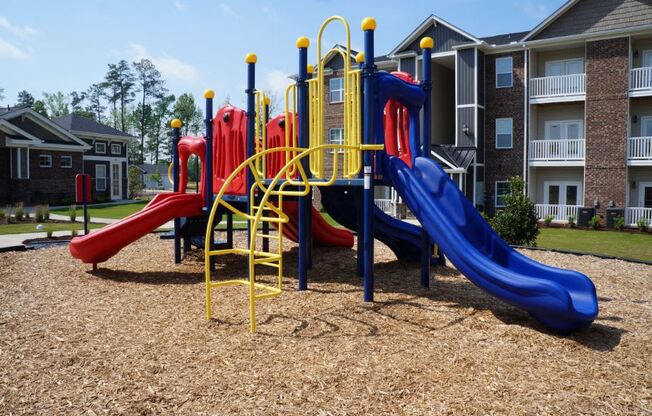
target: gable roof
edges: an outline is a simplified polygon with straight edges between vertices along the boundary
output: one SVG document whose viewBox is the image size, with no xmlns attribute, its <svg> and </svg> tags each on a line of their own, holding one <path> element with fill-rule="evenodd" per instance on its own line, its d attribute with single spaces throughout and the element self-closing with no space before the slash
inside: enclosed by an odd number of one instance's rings
<svg viewBox="0 0 652 416">
<path fill-rule="evenodd" d="M 18 134 L 31 140 L 31 144 L 41 147 L 53 147 L 62 146 L 80 148 L 87 151 L 91 147 L 83 141 L 48 118 L 35 111 L 30 107 L 16 107 L 0 113 L 0 120 L 4 126 L 8 126 Z M 12 122 L 12 120 L 16 120 L 18 117 L 30 119 L 36 125 L 50 132 L 56 137 L 61 139 L 65 143 L 49 143 L 47 137 L 45 140 L 35 136 L 25 131 L 25 127 L 15 125 L 16 121 Z"/>
<path fill-rule="evenodd" d="M 580 0 L 569 0 L 561 6 L 554 12 L 531 30 L 521 39 L 521 42 L 528 40 L 537 34 L 553 22 L 579 1 Z"/>
<path fill-rule="evenodd" d="M 514 43 L 518 43 L 522 38 L 530 32 L 525 30 L 524 32 L 520 32 L 503 34 L 495 35 L 481 38 L 481 40 L 485 42 L 489 45 L 495 45 L 497 46 L 502 45 L 506 45 Z"/>
<path fill-rule="evenodd" d="M 441 25 L 461 35 L 469 40 L 469 42 L 478 43 L 482 42 L 480 39 L 469 33 L 449 23 L 443 19 L 433 14 L 431 14 L 391 51 L 388 55 L 392 57 L 402 49 L 418 39 L 421 34 L 432 25 Z"/>
<path fill-rule="evenodd" d="M 128 139 L 134 139 L 136 137 L 111 127 L 79 115 L 69 114 L 54 119 L 53 121 L 68 131 L 78 134 L 89 135 L 100 135 Z"/>
</svg>

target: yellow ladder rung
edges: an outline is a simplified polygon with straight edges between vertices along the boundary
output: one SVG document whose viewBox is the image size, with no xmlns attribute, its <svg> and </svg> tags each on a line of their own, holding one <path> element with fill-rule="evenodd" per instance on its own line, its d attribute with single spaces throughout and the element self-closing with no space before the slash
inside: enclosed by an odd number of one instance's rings
<svg viewBox="0 0 652 416">
<path fill-rule="evenodd" d="M 248 249 L 238 248 L 232 248 L 228 249 L 211 250 L 207 252 L 209 257 L 217 256 L 221 255 L 230 254 L 244 254 L 249 255 L 250 251 Z"/>
<path fill-rule="evenodd" d="M 274 297 L 279 296 L 282 292 L 279 290 L 276 291 L 270 292 L 258 295 L 255 295 L 254 298 L 255 300 L 259 300 Z"/>
<path fill-rule="evenodd" d="M 262 262 L 257 264 L 271 267 L 276 268 L 280 268 L 280 266 L 279 264 L 264 262 Z"/>
<path fill-rule="evenodd" d="M 254 264 L 260 264 L 268 262 L 280 261 L 282 258 L 282 256 L 280 255 L 276 255 L 274 256 L 264 257 L 256 259 L 254 259 Z"/>
<path fill-rule="evenodd" d="M 280 237 L 280 235 L 275 235 L 258 233 L 257 232 L 256 237 L 260 238 L 277 239 L 277 241 Z"/>
</svg>

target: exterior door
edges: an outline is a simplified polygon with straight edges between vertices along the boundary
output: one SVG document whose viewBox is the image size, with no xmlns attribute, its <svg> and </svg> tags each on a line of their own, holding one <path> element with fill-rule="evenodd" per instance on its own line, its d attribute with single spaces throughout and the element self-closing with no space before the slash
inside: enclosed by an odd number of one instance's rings
<svg viewBox="0 0 652 416">
<path fill-rule="evenodd" d="M 581 182 L 565 181 L 546 181 L 544 184 L 544 204 L 551 205 L 569 205 L 573 206 L 582 204 Z"/>
<path fill-rule="evenodd" d="M 111 163 L 111 199 L 122 199 L 122 182 L 121 177 L 122 179 L 121 168 L 121 163 Z"/>
<path fill-rule="evenodd" d="M 648 208 L 652 208 L 652 182 L 639 182 L 639 194 L 638 203 L 639 207 Z"/>
</svg>

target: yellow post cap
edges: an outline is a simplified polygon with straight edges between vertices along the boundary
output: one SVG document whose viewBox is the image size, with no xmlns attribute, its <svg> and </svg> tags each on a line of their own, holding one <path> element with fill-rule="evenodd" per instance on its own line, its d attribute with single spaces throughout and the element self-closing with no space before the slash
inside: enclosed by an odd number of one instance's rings
<svg viewBox="0 0 652 416">
<path fill-rule="evenodd" d="M 434 46 L 434 40 L 430 37 L 425 37 L 421 39 L 420 44 L 420 48 L 423 49 L 432 49 Z"/>
<path fill-rule="evenodd" d="M 308 48 L 310 43 L 308 38 L 304 36 L 300 37 L 296 40 L 296 47 L 299 48 Z"/>
<path fill-rule="evenodd" d="M 365 57 L 364 52 L 359 52 L 355 57 L 355 61 L 358 63 L 364 63 Z"/>
<path fill-rule="evenodd" d="M 172 120 L 171 123 L 170 122 L 172 128 L 180 128 L 182 125 L 182 123 L 180 119 L 176 118 Z"/>
<path fill-rule="evenodd" d="M 245 58 L 245 62 L 249 64 L 254 64 L 257 62 L 257 58 L 256 54 L 252 53 L 248 53 Z"/>
<path fill-rule="evenodd" d="M 314 65 L 310 64 L 307 64 L 307 73 L 309 74 L 313 74 L 314 72 Z"/>
<path fill-rule="evenodd" d="M 213 99 L 215 95 L 215 93 L 212 89 L 209 89 L 205 90 L 203 95 L 205 99 Z"/>
<path fill-rule="evenodd" d="M 363 31 L 371 30 L 375 30 L 376 28 L 376 21 L 374 18 L 370 17 L 365 17 L 367 18 L 364 18 L 361 24 L 361 27 Z"/>
<path fill-rule="evenodd" d="M 263 101 L 265 106 L 269 106 L 271 101 L 269 96 L 265 95 Z"/>
</svg>

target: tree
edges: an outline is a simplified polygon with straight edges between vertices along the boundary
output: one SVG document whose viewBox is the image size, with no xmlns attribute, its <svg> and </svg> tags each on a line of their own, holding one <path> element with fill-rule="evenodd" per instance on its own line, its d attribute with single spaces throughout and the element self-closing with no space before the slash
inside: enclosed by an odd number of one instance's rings
<svg viewBox="0 0 652 416">
<path fill-rule="evenodd" d="M 35 100 L 33 96 L 27 91 L 23 90 L 18 93 L 17 100 L 17 104 L 15 104 L 19 107 L 32 107 L 34 104 Z"/>
<path fill-rule="evenodd" d="M 124 60 L 120 60 L 117 64 L 108 64 L 109 69 L 105 77 L 105 85 L 111 92 L 110 100 L 114 105 L 115 110 L 119 101 L 120 129 L 125 133 L 127 129 L 127 105 L 134 100 L 135 76 L 128 62 Z"/>
<path fill-rule="evenodd" d="M 151 99 L 159 99 L 164 96 L 167 90 L 164 86 L 165 82 L 162 78 L 160 73 L 151 61 L 144 58 L 137 62 L 133 62 L 133 66 L 136 74 L 137 87 L 141 94 L 141 100 L 138 107 L 139 111 L 140 149 L 140 154 L 141 160 L 144 160 L 145 146 L 145 138 L 148 128 L 151 124 L 150 116 L 151 114 L 151 107 L 147 101 Z"/>
<path fill-rule="evenodd" d="M 279 112 L 283 110 L 280 105 L 280 101 L 276 92 L 270 91 L 272 90 L 268 90 L 263 93 L 268 97 L 270 101 L 269 108 L 269 117 L 272 118 Z"/>
<path fill-rule="evenodd" d="M 47 109 L 43 100 L 35 100 L 33 104 L 32 109 L 38 113 L 46 117 L 48 117 Z"/>
<path fill-rule="evenodd" d="M 4 100 L 5 97 L 4 92 L 5 91 L 4 88 L 0 88 L 0 101 Z"/>
<path fill-rule="evenodd" d="M 128 169 L 128 176 L 129 180 L 128 195 L 129 199 L 132 199 L 139 195 L 142 190 L 144 189 L 144 185 L 142 179 L 142 172 L 138 167 L 134 165 L 130 165 Z"/>
<path fill-rule="evenodd" d="M 173 112 L 174 116 L 182 121 L 183 125 L 182 130 L 182 135 L 187 135 L 191 133 L 195 134 L 201 131 L 203 124 L 203 112 L 201 108 L 197 106 L 193 95 L 189 93 L 185 93 L 180 95 L 174 105 Z"/>
<path fill-rule="evenodd" d="M 60 91 L 55 93 L 51 93 L 43 92 L 45 108 L 47 109 L 47 111 L 52 118 L 56 118 L 70 113 L 69 106 L 66 96 Z"/>
<path fill-rule="evenodd" d="M 525 192 L 524 180 L 521 177 L 517 176 L 511 178 L 509 183 L 510 189 L 510 194 L 503 196 L 505 207 L 502 211 L 497 212 L 492 222 L 492 226 L 501 237 L 508 243 L 514 245 L 535 245 L 539 232 L 536 212 L 534 204 L 528 197 Z"/>
<path fill-rule="evenodd" d="M 90 86 L 85 93 L 88 103 L 86 107 L 86 111 L 93 113 L 96 121 L 101 122 L 103 121 L 103 113 L 106 108 L 102 103 L 102 100 L 105 96 L 105 92 L 102 83 L 95 83 Z"/>
<path fill-rule="evenodd" d="M 158 164 L 161 156 L 164 151 L 161 138 L 165 131 L 169 129 L 169 123 L 172 118 L 172 106 L 175 101 L 175 95 L 170 95 L 168 96 L 164 96 L 155 103 L 151 111 L 149 133 L 147 145 L 147 151 L 150 155 L 150 159 L 153 159 L 154 163 Z"/>
</svg>

